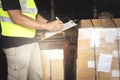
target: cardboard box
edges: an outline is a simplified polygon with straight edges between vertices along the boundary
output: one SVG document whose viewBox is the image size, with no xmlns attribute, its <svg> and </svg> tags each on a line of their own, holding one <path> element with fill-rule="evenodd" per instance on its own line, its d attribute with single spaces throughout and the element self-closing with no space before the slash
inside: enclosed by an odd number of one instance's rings
<svg viewBox="0 0 120 80">
<path fill-rule="evenodd" d="M 76 70 L 76 80 L 94 80 L 95 71 L 94 68 L 89 67 L 88 65 L 88 61 L 86 60 L 87 61 L 82 61 L 78 59 L 77 59 L 76 63 L 77 61 L 76 65 L 77 63 Z"/>
<path fill-rule="evenodd" d="M 64 80 L 64 69 L 63 60 L 53 59 L 51 62 L 51 69 L 52 71 L 51 72 L 52 80 Z"/>
<path fill-rule="evenodd" d="M 63 64 L 64 66 L 63 59 L 63 55 L 64 57 L 63 50 L 59 49 L 53 49 L 51 50 L 41 50 L 42 65 L 43 73 L 43 80 L 64 80 L 64 67 Z"/>
<path fill-rule="evenodd" d="M 88 71 L 89 73 L 94 75 L 94 78 L 91 79 L 94 80 L 118 80 L 120 79 L 119 68 L 119 60 L 120 56 L 119 52 L 120 48 L 120 30 L 119 26 L 118 29 L 111 19 L 93 19 L 91 20 L 82 20 L 81 23 L 82 27 L 78 29 L 78 47 L 77 60 L 78 58 L 77 65 L 77 70 L 76 68 L 77 78 L 79 80 L 91 80 L 89 77 L 87 79 Z M 91 63 L 91 67 L 87 66 L 87 63 Z M 92 67 L 94 71 L 94 73 L 89 70 Z M 92 59 L 95 64 L 94 63 L 94 68 L 92 65 Z M 86 26 L 87 22 L 90 25 L 89 26 L 89 28 L 87 24 L 87 28 Z M 90 24 L 89 22 L 91 22 L 91 23 L 93 26 L 92 28 Z M 117 25 L 119 25 L 118 21 L 116 21 Z M 117 20 L 119 19 L 114 19 Z M 93 53 L 95 54 L 92 54 Z M 90 55 L 91 54 L 93 55 Z M 95 78 L 96 76 L 96 79 Z"/>
<path fill-rule="evenodd" d="M 77 59 L 80 59 L 85 60 L 83 59 L 88 60 L 94 60 L 94 49 L 88 49 L 88 48 L 85 50 L 77 50 Z"/>
</svg>

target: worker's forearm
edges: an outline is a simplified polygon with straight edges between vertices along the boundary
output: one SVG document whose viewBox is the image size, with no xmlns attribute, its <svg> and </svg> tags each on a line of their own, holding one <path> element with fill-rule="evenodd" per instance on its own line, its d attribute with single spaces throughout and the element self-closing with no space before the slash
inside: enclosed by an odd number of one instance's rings
<svg viewBox="0 0 120 80">
<path fill-rule="evenodd" d="M 47 28 L 47 24 L 42 22 L 37 21 L 26 16 L 22 15 L 22 16 L 17 19 L 19 20 L 13 20 L 17 22 L 14 23 L 16 23 L 23 26 L 28 28 L 39 29 L 45 29 L 46 26 Z"/>
<path fill-rule="evenodd" d="M 37 21 L 24 15 L 19 11 L 21 10 L 9 10 L 8 12 L 12 20 L 15 24 L 21 25 L 28 28 L 39 29 L 45 29 L 45 26 L 47 26 L 47 24 L 40 22 Z"/>
<path fill-rule="evenodd" d="M 58 20 L 53 21 L 48 23 L 44 21 L 46 20 L 43 19 L 43 21 L 38 21 L 26 16 L 22 14 L 20 10 L 8 10 L 8 14 L 10 15 L 11 19 L 14 23 L 28 28 L 37 29 L 51 30 L 56 30 L 61 29 L 62 25 L 62 21 Z"/>
</svg>

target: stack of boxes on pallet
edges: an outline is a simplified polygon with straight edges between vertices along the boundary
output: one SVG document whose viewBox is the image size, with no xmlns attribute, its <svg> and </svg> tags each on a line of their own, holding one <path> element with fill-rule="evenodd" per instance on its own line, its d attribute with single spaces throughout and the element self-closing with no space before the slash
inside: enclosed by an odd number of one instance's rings
<svg viewBox="0 0 120 80">
<path fill-rule="evenodd" d="M 49 50 L 41 50 L 42 64 L 43 72 L 42 70 L 43 74 L 43 80 L 64 80 L 64 66 L 63 63 L 64 65 L 63 60 L 63 54 L 64 56 L 63 51 L 62 49 L 51 49 Z"/>
<path fill-rule="evenodd" d="M 119 55 L 120 37 L 120 28 L 119 30 L 120 23 L 120 19 L 94 19 L 90 20 L 90 19 L 88 20 L 81 20 L 81 28 L 78 29 L 78 41 L 77 56 L 76 65 L 77 63 L 76 70 L 76 79 L 79 80 L 119 80 L 120 78 L 119 67 L 120 69 L 119 58 L 120 58 Z"/>
</svg>

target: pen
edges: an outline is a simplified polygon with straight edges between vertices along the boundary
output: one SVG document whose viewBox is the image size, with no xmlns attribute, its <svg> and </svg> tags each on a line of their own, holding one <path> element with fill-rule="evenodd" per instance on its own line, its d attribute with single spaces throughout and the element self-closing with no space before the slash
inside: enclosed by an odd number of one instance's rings
<svg viewBox="0 0 120 80">
<path fill-rule="evenodd" d="M 57 20 L 61 20 L 57 17 L 56 18 Z"/>
</svg>

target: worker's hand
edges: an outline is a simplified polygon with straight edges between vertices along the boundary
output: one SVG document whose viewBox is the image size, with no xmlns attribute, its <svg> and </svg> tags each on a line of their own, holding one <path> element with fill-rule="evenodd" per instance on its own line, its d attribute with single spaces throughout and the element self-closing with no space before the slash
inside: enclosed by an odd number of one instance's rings
<svg viewBox="0 0 120 80">
<path fill-rule="evenodd" d="M 59 20 L 54 20 L 56 21 L 48 22 L 47 24 L 47 28 L 46 26 L 47 30 L 53 31 L 56 30 L 60 30 L 63 26 L 63 22 Z"/>
</svg>

